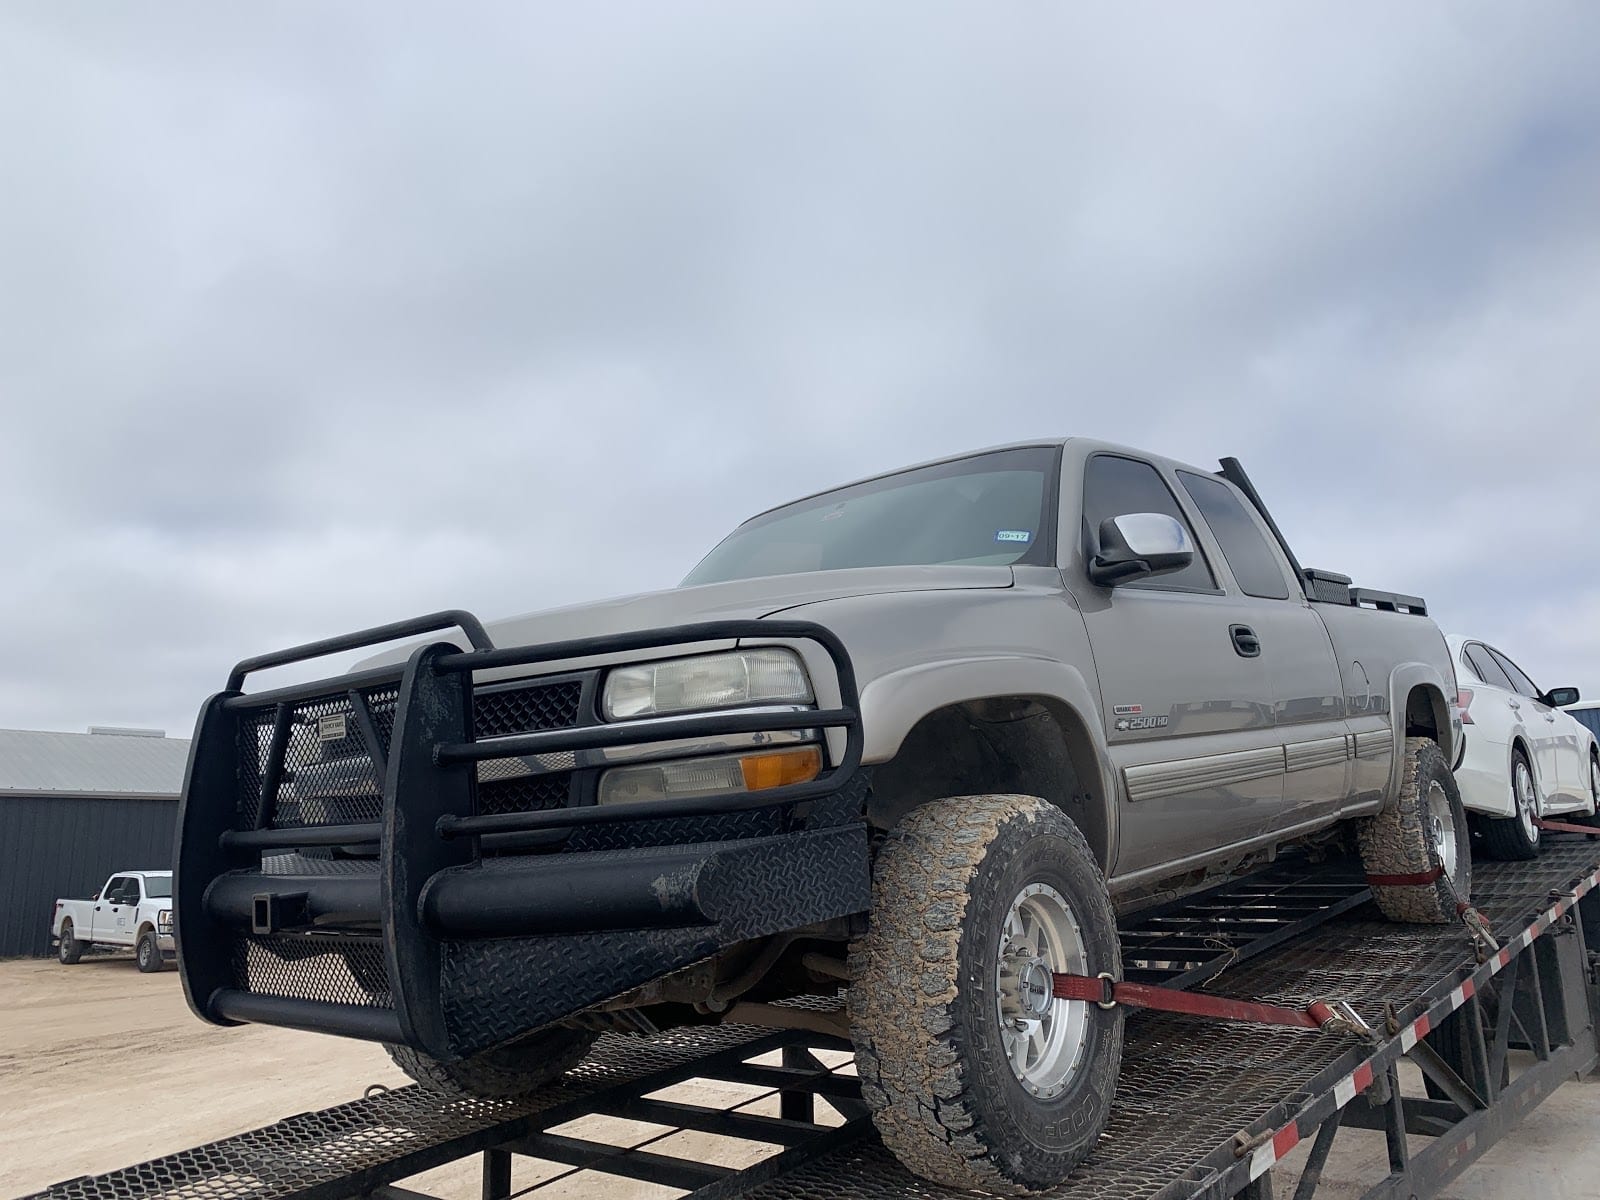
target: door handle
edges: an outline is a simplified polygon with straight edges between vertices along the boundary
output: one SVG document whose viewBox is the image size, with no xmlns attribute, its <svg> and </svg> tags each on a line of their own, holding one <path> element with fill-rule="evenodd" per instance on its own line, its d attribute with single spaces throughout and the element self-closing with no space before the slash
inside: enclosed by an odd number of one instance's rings
<svg viewBox="0 0 1600 1200">
<path fill-rule="evenodd" d="M 1235 650 L 1240 656 L 1249 658 L 1259 656 L 1261 652 L 1261 643 L 1255 632 L 1248 626 L 1236 624 L 1229 627 L 1230 636 Z"/>
</svg>

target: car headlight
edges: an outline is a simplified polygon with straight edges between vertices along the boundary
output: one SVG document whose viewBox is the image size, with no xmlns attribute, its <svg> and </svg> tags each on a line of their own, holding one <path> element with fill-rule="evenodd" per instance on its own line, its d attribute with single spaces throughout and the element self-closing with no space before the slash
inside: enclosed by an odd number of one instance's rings
<svg viewBox="0 0 1600 1200">
<path fill-rule="evenodd" d="M 815 745 L 740 755 L 727 755 L 666 761 L 607 770 L 600 780 L 597 802 L 603 805 L 636 801 L 686 799 L 717 795 L 752 792 L 807 782 L 818 777 L 822 768 L 821 748 Z"/>
<path fill-rule="evenodd" d="M 173 928 L 172 913 L 170 909 L 163 909 L 158 912 L 157 921 L 158 932 L 163 935 L 171 934 Z"/>
<path fill-rule="evenodd" d="M 814 698 L 810 680 L 797 654 L 783 647 L 767 647 L 679 658 L 616 668 L 607 675 L 601 707 L 608 721 L 723 708 L 768 702 L 811 703 Z"/>
</svg>

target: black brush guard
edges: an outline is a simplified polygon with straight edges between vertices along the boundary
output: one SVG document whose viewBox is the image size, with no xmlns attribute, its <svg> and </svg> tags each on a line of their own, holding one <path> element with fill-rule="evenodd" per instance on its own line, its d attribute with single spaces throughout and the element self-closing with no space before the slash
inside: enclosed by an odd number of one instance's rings
<svg viewBox="0 0 1600 1200">
<path fill-rule="evenodd" d="M 788 621 L 722 621 L 525 647 L 495 648 L 475 616 L 451 610 L 245 660 L 200 711 L 180 808 L 175 895 L 179 967 L 190 1008 L 213 1024 L 260 1022 L 412 1046 L 439 1059 L 459 1059 L 502 1044 L 743 941 L 865 911 L 869 881 L 857 689 L 849 657 L 838 639 L 817 624 Z M 474 672 L 743 639 L 815 642 L 833 661 L 840 698 L 839 707 L 600 723 L 473 740 Z M 489 760 L 798 729 L 844 731 L 844 753 L 815 780 L 754 793 L 479 814 L 478 763 Z M 292 724 L 327 704 L 343 704 L 381 788 L 379 820 L 274 823 L 282 793 L 296 772 L 285 765 Z M 257 670 L 459 627 L 474 649 L 441 642 L 419 648 L 404 665 L 246 695 L 242 683 Z M 484 855 L 484 847 L 510 835 L 539 835 L 558 841 L 602 825 L 644 832 L 633 844 L 586 851 L 555 845 L 540 853 Z M 748 837 L 751 815 L 782 813 L 780 832 Z M 355 861 L 327 856 L 328 847 L 365 847 Z M 374 720 L 373 688 L 384 693 L 386 729 Z M 246 770 L 260 797 L 253 807 L 240 800 Z M 268 730 L 260 764 L 245 747 Z M 321 969 L 336 985 L 306 984 Z"/>
</svg>

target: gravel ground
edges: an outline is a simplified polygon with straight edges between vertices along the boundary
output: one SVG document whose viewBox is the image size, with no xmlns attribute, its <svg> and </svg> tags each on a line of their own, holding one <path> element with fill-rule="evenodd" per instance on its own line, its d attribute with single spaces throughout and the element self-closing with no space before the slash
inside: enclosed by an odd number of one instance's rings
<svg viewBox="0 0 1600 1200">
<path fill-rule="evenodd" d="M 49 960 L 0 961 L 0 1196 L 15 1197 L 74 1176 L 112 1169 L 356 1097 L 369 1083 L 406 1083 L 379 1047 L 258 1026 L 219 1030 L 190 1015 L 175 971 L 141 976 L 127 957 L 88 960 L 70 969 Z M 1600 1188 L 1600 1082 L 1593 1079 L 1569 1082 L 1444 1194 L 1447 1200 L 1593 1200 Z M 1382 1174 L 1383 1135 L 1348 1130 L 1337 1145 L 1319 1195 L 1338 1200 L 1357 1197 Z M 743 1166 L 774 1150 L 681 1132 L 654 1149 L 707 1161 Z M 680 1195 L 671 1189 L 580 1175 L 539 1194 L 542 1200 L 582 1196 L 630 1200 Z M 421 1175 L 412 1185 L 444 1196 L 475 1197 L 479 1188 L 475 1161 Z M 561 1132 L 627 1143 L 660 1131 L 659 1127 L 588 1117 Z M 726 1104 L 726 1093 L 689 1082 L 669 1098 Z M 519 1159 L 513 1184 L 521 1188 L 560 1169 Z M 1278 1179 L 1278 1195 L 1288 1197 L 1301 1150 Z M 752 1106 L 747 1111 L 777 1115 L 776 1099 Z"/>
</svg>

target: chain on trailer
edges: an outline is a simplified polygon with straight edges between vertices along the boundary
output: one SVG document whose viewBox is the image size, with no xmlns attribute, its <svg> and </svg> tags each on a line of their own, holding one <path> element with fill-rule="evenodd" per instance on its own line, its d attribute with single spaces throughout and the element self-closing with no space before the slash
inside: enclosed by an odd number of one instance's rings
<svg viewBox="0 0 1600 1200">
<path fill-rule="evenodd" d="M 1294 1200 L 1312 1200 L 1338 1132 L 1359 1127 L 1384 1132 L 1389 1171 L 1367 1197 L 1433 1196 L 1562 1082 L 1595 1068 L 1594 971 L 1583 928 L 1600 945 L 1600 899 L 1583 902 L 1600 884 L 1600 849 L 1586 836 L 1552 836 L 1538 861 L 1478 865 L 1474 901 L 1504 943 L 1491 945 L 1462 926 L 1395 926 L 1364 910 L 1366 881 L 1350 863 L 1288 863 L 1140 914 L 1123 924 L 1124 987 L 1144 990 L 1108 996 L 1093 978 L 1098 1002 L 1153 995 L 1179 1005 L 1238 1006 L 1238 1018 L 1219 1023 L 1208 1013 L 1133 1009 L 1112 1121 L 1097 1151 L 1050 1197 L 1266 1198 L 1287 1156 L 1307 1140 L 1314 1144 L 1299 1168 Z M 836 1035 L 839 999 L 797 1002 L 797 1022 L 813 1027 L 774 1032 L 741 1025 L 680 1030 L 646 1040 L 607 1035 L 588 1060 L 554 1087 L 520 1100 L 443 1099 L 414 1086 L 395 1089 L 118 1171 L 59 1183 L 31 1200 L 131 1200 L 179 1196 L 218 1200 L 319 1200 L 363 1196 L 418 1200 L 404 1182 L 432 1168 L 479 1155 L 484 1200 L 532 1196 L 609 1177 L 648 1181 L 699 1200 L 802 1200 L 838 1196 L 927 1198 L 945 1192 L 908 1174 L 878 1142 L 849 1065 L 848 1043 Z M 748 1168 L 718 1166 L 674 1136 L 688 1131 L 736 1140 Z M 592 1116 L 620 1117 L 642 1132 L 623 1140 L 582 1130 Z M 675 1086 L 698 1080 L 738 1089 L 739 1098 L 711 1106 L 703 1089 L 673 1097 Z M 1427 1096 L 1402 1083 L 1402 1059 L 1421 1069 Z"/>
</svg>

